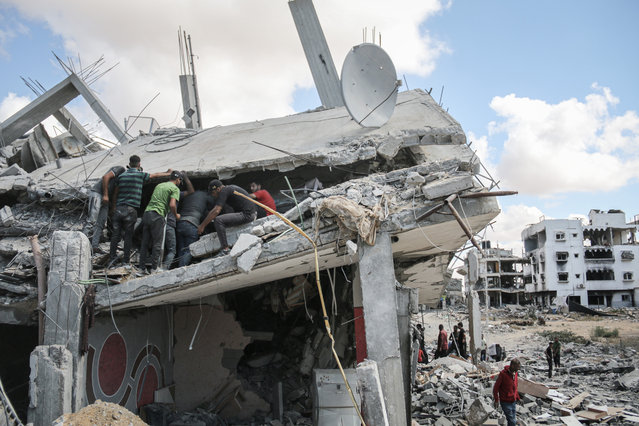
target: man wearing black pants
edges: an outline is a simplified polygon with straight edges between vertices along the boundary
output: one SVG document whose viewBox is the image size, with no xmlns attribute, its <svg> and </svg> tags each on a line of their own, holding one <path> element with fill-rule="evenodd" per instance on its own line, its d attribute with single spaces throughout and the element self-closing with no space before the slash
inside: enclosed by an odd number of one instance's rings
<svg viewBox="0 0 639 426">
<path fill-rule="evenodd" d="M 255 204 L 243 197 L 234 193 L 237 192 L 249 197 L 248 193 L 243 189 L 235 185 L 224 186 L 219 180 L 215 179 L 209 183 L 208 191 L 216 198 L 215 206 L 198 227 L 198 234 L 201 235 L 204 231 L 205 227 L 212 221 L 214 221 L 214 226 L 221 245 L 221 255 L 229 254 L 230 250 L 226 234 L 226 227 L 239 225 L 253 221 L 256 217 L 256 211 Z M 233 212 L 229 212 L 231 208 Z M 223 210 L 224 214 L 220 214 Z"/>
</svg>

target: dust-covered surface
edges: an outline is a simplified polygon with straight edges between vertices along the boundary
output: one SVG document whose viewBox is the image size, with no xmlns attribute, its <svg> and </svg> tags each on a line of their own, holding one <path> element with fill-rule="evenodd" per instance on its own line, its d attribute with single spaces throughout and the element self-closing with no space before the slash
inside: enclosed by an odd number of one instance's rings
<svg viewBox="0 0 639 426">
<path fill-rule="evenodd" d="M 78 413 L 65 414 L 54 421 L 53 426 L 92 425 L 131 426 L 140 426 L 147 425 L 140 418 L 123 407 L 116 404 L 97 400 L 96 402 L 82 409 Z"/>
</svg>

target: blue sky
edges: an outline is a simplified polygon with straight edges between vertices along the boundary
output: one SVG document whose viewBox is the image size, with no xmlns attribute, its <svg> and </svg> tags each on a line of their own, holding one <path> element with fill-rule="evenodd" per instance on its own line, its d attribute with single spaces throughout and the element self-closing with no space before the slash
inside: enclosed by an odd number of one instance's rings
<svg viewBox="0 0 639 426">
<path fill-rule="evenodd" d="M 639 212 L 638 190 L 639 164 L 639 56 L 636 45 L 639 40 L 639 2 L 630 0 L 506 1 L 471 1 L 403 0 L 398 2 L 315 0 L 315 4 L 338 69 L 349 47 L 360 42 L 362 28 L 375 26 L 383 35 L 383 46 L 394 60 L 400 77 L 404 74 L 409 88 L 431 89 L 437 101 L 444 86 L 442 104 L 461 124 L 482 159 L 504 189 L 519 190 L 521 195 L 499 199 L 504 211 L 487 237 L 514 247 L 525 224 L 536 222 L 541 215 L 561 219 L 573 214 L 586 215 L 591 208 L 624 210 L 628 219 Z M 117 0 L 106 5 L 99 2 L 74 0 L 58 5 L 43 1 L 0 0 L 0 119 L 34 97 L 18 77 L 28 75 L 50 87 L 64 77 L 49 51 L 70 57 L 80 54 L 85 64 L 103 55 L 108 66 L 121 62 L 94 87 L 117 118 L 136 114 L 158 92 L 162 94 L 146 112 L 163 124 L 180 125 L 175 116 L 179 106 L 176 30 L 180 24 L 193 35 L 206 126 L 277 116 L 313 108 L 319 104 L 286 2 L 249 0 L 224 5 L 195 0 L 177 10 L 171 1 L 129 3 Z M 74 113 L 89 122 L 92 114 L 81 104 Z"/>
</svg>

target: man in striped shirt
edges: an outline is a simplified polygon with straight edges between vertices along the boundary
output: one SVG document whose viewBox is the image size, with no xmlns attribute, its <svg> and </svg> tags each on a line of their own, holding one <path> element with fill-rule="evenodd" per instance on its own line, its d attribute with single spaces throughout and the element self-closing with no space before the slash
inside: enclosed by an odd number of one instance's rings
<svg viewBox="0 0 639 426">
<path fill-rule="evenodd" d="M 130 255 L 135 224 L 137 219 L 137 211 L 140 207 L 142 194 L 143 185 L 153 178 L 164 177 L 168 177 L 172 170 L 166 172 L 150 174 L 142 171 L 140 156 L 134 155 L 130 157 L 128 167 L 126 171 L 117 177 L 114 197 L 116 200 L 116 208 L 113 217 L 113 228 L 112 237 L 110 245 L 110 264 L 114 264 L 117 258 L 117 245 L 124 236 L 124 246 L 123 251 L 122 264 L 128 264 L 130 260 Z"/>
</svg>

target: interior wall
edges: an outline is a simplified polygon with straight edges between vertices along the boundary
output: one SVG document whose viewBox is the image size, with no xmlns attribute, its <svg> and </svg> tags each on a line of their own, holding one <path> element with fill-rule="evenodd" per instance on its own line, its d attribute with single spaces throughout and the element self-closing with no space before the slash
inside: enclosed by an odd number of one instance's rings
<svg viewBox="0 0 639 426">
<path fill-rule="evenodd" d="M 236 373 L 237 364 L 244 353 L 244 348 L 251 342 L 251 338 L 245 336 L 232 311 L 224 311 L 223 307 L 216 303 L 203 303 L 199 305 L 181 306 L 176 308 L 174 333 L 175 337 L 175 401 L 177 410 L 191 410 L 199 406 L 217 410 L 225 417 L 243 418 L 251 416 L 256 410 L 269 411 L 271 406 L 252 392 L 243 389 Z"/>
<path fill-rule="evenodd" d="M 154 391 L 173 383 L 173 372 L 171 340 L 172 307 L 160 307 L 114 313 L 115 326 L 109 311 L 96 317 L 94 326 L 89 329 L 89 350 L 87 358 L 87 396 L 89 404 L 98 399 L 122 405 L 136 414 L 140 406 L 154 402 Z"/>
</svg>

